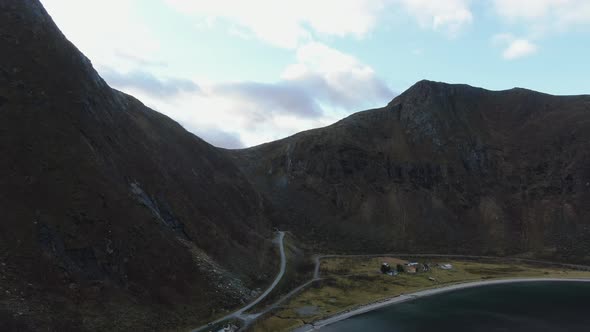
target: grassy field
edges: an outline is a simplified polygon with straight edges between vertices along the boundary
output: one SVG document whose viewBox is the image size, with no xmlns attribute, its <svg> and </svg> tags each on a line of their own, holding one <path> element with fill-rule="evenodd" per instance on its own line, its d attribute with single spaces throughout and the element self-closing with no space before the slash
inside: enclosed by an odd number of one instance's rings
<svg viewBox="0 0 590 332">
<path fill-rule="evenodd" d="M 452 263 L 453 270 L 445 270 L 435 267 L 429 271 L 412 275 L 404 273 L 396 276 L 381 275 L 379 268 L 382 262 L 387 262 L 393 267 L 404 260 L 388 257 L 377 258 L 333 258 L 322 260 L 320 268 L 322 280 L 318 281 L 301 293 L 289 301 L 273 314 L 258 322 L 250 329 L 257 332 L 276 331 L 289 331 L 308 322 L 312 322 L 361 305 L 393 297 L 398 295 L 460 282 L 477 281 L 488 279 L 538 277 L 575 278 L 590 278 L 590 272 L 570 270 L 558 268 L 512 263 L 465 261 L 450 261 L 438 259 L 418 259 L 422 263 Z"/>
</svg>

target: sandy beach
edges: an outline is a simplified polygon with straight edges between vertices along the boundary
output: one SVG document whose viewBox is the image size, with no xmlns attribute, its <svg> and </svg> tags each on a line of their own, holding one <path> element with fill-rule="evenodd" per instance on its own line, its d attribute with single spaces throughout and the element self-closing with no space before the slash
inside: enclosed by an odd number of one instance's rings
<svg viewBox="0 0 590 332">
<path fill-rule="evenodd" d="M 320 320 L 310 324 L 305 325 L 294 330 L 294 332 L 305 332 L 317 330 L 323 327 L 346 319 L 358 315 L 384 307 L 391 305 L 408 301 L 423 297 L 430 296 L 462 289 L 500 284 L 526 282 L 590 282 L 590 279 L 570 279 L 548 278 L 514 278 L 510 279 L 503 279 L 482 281 L 468 282 L 419 291 L 414 293 L 400 295 L 389 299 L 369 304 L 344 312 L 340 313 L 328 318 Z"/>
</svg>

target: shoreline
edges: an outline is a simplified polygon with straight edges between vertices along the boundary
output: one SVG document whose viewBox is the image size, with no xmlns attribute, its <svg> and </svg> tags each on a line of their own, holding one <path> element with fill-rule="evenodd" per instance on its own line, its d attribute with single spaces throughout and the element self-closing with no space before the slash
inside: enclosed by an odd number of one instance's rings
<svg viewBox="0 0 590 332">
<path fill-rule="evenodd" d="M 424 297 L 465 289 L 493 285 L 515 283 L 544 282 L 590 282 L 590 278 L 586 279 L 580 278 L 540 278 L 518 278 L 500 279 L 480 281 L 476 281 L 452 284 L 435 288 L 426 289 L 412 293 L 399 295 L 388 299 L 360 306 L 324 319 L 308 324 L 292 330 L 294 332 L 310 332 L 346 319 L 372 311 L 388 306 L 413 300 Z"/>
</svg>

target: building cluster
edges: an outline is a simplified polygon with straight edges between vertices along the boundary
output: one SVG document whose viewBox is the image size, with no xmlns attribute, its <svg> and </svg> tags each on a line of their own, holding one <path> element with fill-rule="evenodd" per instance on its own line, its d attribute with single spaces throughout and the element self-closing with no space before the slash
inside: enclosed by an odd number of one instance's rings
<svg viewBox="0 0 590 332">
<path fill-rule="evenodd" d="M 387 274 L 393 276 L 397 275 L 400 273 L 414 274 L 419 273 L 426 272 L 430 271 L 432 267 L 437 267 L 444 270 L 449 270 L 453 269 L 452 264 L 448 263 L 442 264 L 424 263 L 414 262 L 410 262 L 403 264 L 398 264 L 394 267 L 390 266 L 388 262 L 383 262 L 380 269 L 383 274 Z"/>
</svg>

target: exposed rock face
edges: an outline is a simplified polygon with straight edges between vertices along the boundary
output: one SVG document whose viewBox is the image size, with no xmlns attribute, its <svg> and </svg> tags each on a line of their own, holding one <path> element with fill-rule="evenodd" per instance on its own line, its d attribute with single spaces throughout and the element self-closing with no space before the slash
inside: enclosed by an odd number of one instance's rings
<svg viewBox="0 0 590 332">
<path fill-rule="evenodd" d="M 59 31 L 37 0 L 2 0 L 0 7 L 0 203 L 0 330 L 20 329 L 61 330 L 159 330 L 204 322 L 215 309 L 233 308 L 250 297 L 251 290 L 261 286 L 275 274 L 277 258 L 272 251 L 270 222 L 266 217 L 264 202 L 233 162 L 220 151 L 186 131 L 172 120 L 148 108 L 132 97 L 111 89 L 97 74 L 90 63 Z"/>
<path fill-rule="evenodd" d="M 304 132 L 282 140 L 234 153 L 234 157 L 273 203 L 285 226 L 316 243 L 321 250 L 369 252 L 385 252 L 389 251 L 486 254 L 494 255 L 525 254 L 540 257 L 590 263 L 590 96 L 558 97 L 521 89 L 494 92 L 468 86 L 421 81 L 383 108 L 357 113 L 329 127 Z"/>
</svg>

